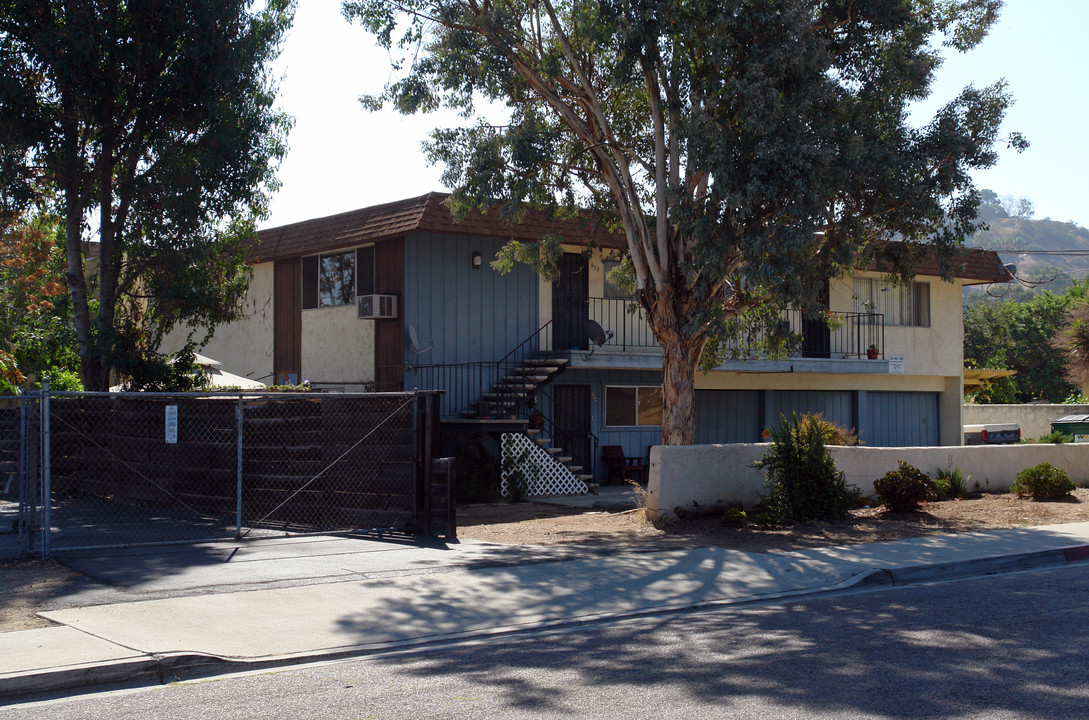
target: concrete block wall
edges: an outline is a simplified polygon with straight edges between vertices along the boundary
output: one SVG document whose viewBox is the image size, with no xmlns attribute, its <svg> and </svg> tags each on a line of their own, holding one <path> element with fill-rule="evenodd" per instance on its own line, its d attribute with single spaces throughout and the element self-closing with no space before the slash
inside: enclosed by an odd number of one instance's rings
<svg viewBox="0 0 1089 720">
<path fill-rule="evenodd" d="M 873 494 L 873 481 L 896 467 L 902 459 L 932 475 L 940 468 L 955 467 L 972 476 L 967 489 L 997 492 L 1007 491 L 1020 470 L 1045 461 L 1066 470 L 1078 486 L 1089 486 L 1089 443 L 1056 445 L 1024 444 L 1019 445 L 882 448 L 861 446 L 831 448 L 836 465 L 845 475 L 846 481 L 868 496 Z M 677 507 L 723 503 L 742 503 L 747 509 L 760 502 L 765 493 L 762 473 L 750 466 L 766 452 L 767 444 L 731 444 L 727 445 L 655 446 L 650 451 L 647 509 L 650 519 L 674 516 Z"/>
</svg>

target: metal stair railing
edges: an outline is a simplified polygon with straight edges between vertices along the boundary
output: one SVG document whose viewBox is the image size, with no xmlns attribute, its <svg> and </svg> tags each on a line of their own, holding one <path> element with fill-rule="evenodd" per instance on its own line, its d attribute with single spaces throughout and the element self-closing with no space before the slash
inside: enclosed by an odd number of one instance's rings
<svg viewBox="0 0 1089 720">
<path fill-rule="evenodd" d="M 582 470 L 577 475 L 587 474 L 591 476 L 590 482 L 596 482 L 596 470 L 597 456 L 600 440 L 593 432 L 587 417 L 586 434 L 591 441 L 590 456 L 586 460 Z M 542 412 L 543 430 L 552 440 L 554 445 L 566 451 L 570 450 L 569 446 L 560 443 L 560 438 L 556 431 L 557 427 L 555 420 Z M 542 388 L 538 392 L 538 396 L 547 400 L 550 406 L 552 415 L 568 420 L 580 420 L 571 413 L 558 408 L 553 394 Z"/>
<path fill-rule="evenodd" d="M 538 387 L 526 388 L 527 383 L 503 383 L 506 378 L 517 379 L 528 362 L 549 357 L 553 322 L 549 320 L 499 360 L 412 366 L 418 389 L 441 389 L 446 391 L 442 398 L 440 417 L 460 417 L 477 404 L 488 405 L 505 415 L 513 415 L 525 407 L 528 399 Z M 496 395 L 492 400 L 485 400 L 485 394 Z M 551 375 L 544 383 L 551 382 Z"/>
</svg>

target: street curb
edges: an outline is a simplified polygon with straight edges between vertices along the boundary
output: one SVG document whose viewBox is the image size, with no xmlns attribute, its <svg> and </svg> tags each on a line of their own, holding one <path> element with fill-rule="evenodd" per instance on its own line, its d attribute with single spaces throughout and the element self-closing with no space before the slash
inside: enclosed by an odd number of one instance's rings
<svg viewBox="0 0 1089 720">
<path fill-rule="evenodd" d="M 1061 548 L 931 565 L 897 568 L 869 568 L 833 585 L 741 597 L 647 608 L 493 627 L 465 632 L 420 637 L 401 641 L 363 644 L 254 659 L 229 658 L 191 652 L 134 658 L 32 671 L 0 678 L 0 706 L 11 704 L 24 696 L 108 685 L 135 685 L 162 684 L 230 673 L 261 670 L 423 648 L 428 646 L 531 632 L 542 632 L 594 624 L 606 620 L 625 620 L 682 613 L 687 611 L 759 604 L 786 599 L 795 599 L 855 591 L 1020 571 L 1089 561 L 1089 544 Z"/>
<path fill-rule="evenodd" d="M 888 584 L 899 585 L 941 581 L 966 577 L 988 575 L 1059 566 L 1089 560 L 1089 545 L 1077 545 L 1061 548 L 982 558 L 972 560 L 888 569 L 880 569 L 879 572 L 887 576 Z"/>
</svg>

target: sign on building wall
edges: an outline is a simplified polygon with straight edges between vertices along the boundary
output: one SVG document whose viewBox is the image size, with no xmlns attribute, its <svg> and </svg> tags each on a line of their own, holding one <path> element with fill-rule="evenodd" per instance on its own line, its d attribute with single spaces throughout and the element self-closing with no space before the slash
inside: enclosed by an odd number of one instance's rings
<svg viewBox="0 0 1089 720">
<path fill-rule="evenodd" d="M 905 362 L 904 356 L 889 356 L 889 374 L 904 374 Z"/>
</svg>

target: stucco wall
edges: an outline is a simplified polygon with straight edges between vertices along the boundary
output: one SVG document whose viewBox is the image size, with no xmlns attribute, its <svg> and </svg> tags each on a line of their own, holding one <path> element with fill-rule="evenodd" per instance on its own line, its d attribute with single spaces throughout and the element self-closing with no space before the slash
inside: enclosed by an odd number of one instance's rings
<svg viewBox="0 0 1089 720">
<path fill-rule="evenodd" d="M 273 262 L 252 265 L 252 277 L 247 290 L 244 302 L 243 318 L 238 321 L 217 327 L 210 342 L 198 352 L 219 361 L 221 370 L 268 383 L 272 372 L 273 344 Z M 189 328 L 179 328 L 170 333 L 163 341 L 162 352 L 175 352 L 184 344 Z"/>
<path fill-rule="evenodd" d="M 1067 415 L 1089 414 L 1089 405 L 1035 404 L 997 404 L 993 405 L 965 404 L 963 408 L 963 424 L 1010 423 L 1016 422 L 1020 425 L 1023 439 L 1036 439 L 1051 432 L 1051 422 Z"/>
<path fill-rule="evenodd" d="M 940 468 L 957 467 L 970 476 L 968 490 L 1006 491 L 1020 470 L 1046 461 L 1064 469 L 1078 486 L 1089 486 L 1089 444 L 1039 445 L 1024 445 L 896 448 L 840 447 L 830 449 L 837 466 L 843 472 L 848 483 L 857 487 L 867 496 L 872 495 L 874 479 L 897 467 L 898 461 L 903 460 L 933 475 Z M 766 452 L 767 444 L 736 444 L 732 445 L 659 446 L 651 448 L 647 506 L 650 518 L 673 516 L 677 507 L 737 502 L 752 508 L 765 493 L 762 474 L 750 466 Z"/>
<path fill-rule="evenodd" d="M 318 385 L 350 385 L 374 380 L 374 350 L 375 320 L 358 319 L 356 306 L 353 304 L 334 308 L 319 308 L 302 311 L 301 350 L 301 380 L 307 380 Z"/>
</svg>

